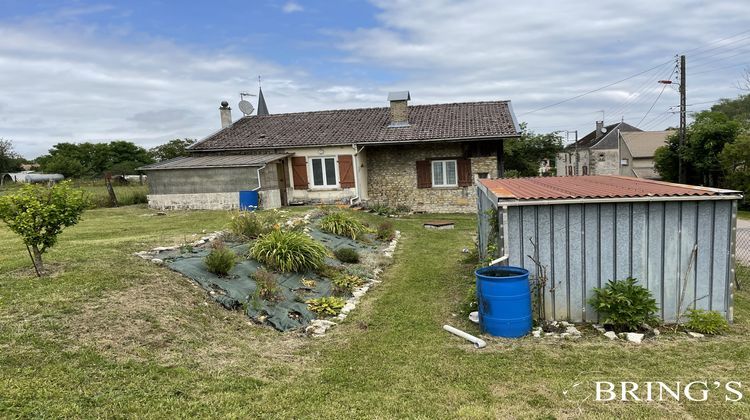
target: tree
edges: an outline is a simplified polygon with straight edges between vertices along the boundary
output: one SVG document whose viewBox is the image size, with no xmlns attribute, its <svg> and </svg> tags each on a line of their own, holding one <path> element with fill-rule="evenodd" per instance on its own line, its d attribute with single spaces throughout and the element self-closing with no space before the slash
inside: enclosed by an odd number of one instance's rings
<svg viewBox="0 0 750 420">
<path fill-rule="evenodd" d="M 521 123 L 521 138 L 505 142 L 504 152 L 506 176 L 522 177 L 533 176 L 537 176 L 541 162 L 545 159 L 549 159 L 553 165 L 557 154 L 563 150 L 563 142 L 562 138 L 558 133 L 538 134 L 528 130 L 526 123 Z M 554 167 L 552 171 L 554 174 Z"/>
<path fill-rule="evenodd" d="M 18 192 L 0 197 L 0 220 L 4 221 L 12 231 L 21 236 L 37 273 L 41 278 L 45 273 L 42 258 L 43 254 L 57 242 L 57 238 L 64 228 L 77 224 L 87 204 L 83 191 L 72 188 L 67 180 L 50 187 L 34 184 L 26 184 Z"/>
<path fill-rule="evenodd" d="M 716 104 L 711 107 L 711 111 L 716 112 L 721 112 L 731 119 L 739 122 L 745 125 L 750 125 L 750 94 L 742 95 L 734 99 L 722 99 Z"/>
<path fill-rule="evenodd" d="M 197 142 L 195 139 L 184 138 L 186 139 L 174 139 L 162 145 L 153 148 L 149 150 L 149 153 L 152 158 L 157 161 L 163 161 L 188 155 L 187 148 Z"/>
<path fill-rule="evenodd" d="M 78 178 L 85 175 L 86 171 L 81 162 L 72 157 L 61 155 L 53 156 L 43 159 L 40 169 L 44 172 L 49 173 L 58 173 L 63 175 L 67 178 Z"/>
<path fill-rule="evenodd" d="M 147 150 L 128 141 L 114 141 L 109 143 L 59 143 L 53 146 L 48 155 L 38 158 L 42 170 L 46 172 L 58 172 L 70 177 L 96 177 L 114 169 L 132 174 L 137 167 L 152 163 L 153 159 Z"/>
<path fill-rule="evenodd" d="M 741 124 L 731 119 L 721 112 L 704 111 L 697 114 L 694 122 L 687 127 L 683 149 L 679 151 L 679 133 L 674 133 L 667 138 L 667 145 L 658 149 L 654 159 L 656 169 L 664 180 L 671 181 L 677 181 L 678 152 L 682 157 L 683 163 L 683 170 L 686 175 L 685 181 L 689 184 L 695 184 L 715 187 L 721 185 L 723 172 L 719 159 L 719 155 L 726 145 L 733 142 L 741 130 Z"/>
<path fill-rule="evenodd" d="M 732 189 L 743 191 L 746 203 L 750 195 L 750 133 L 745 132 L 739 136 L 734 142 L 726 145 L 720 154 L 719 157 L 725 176 L 725 186 Z"/>
<path fill-rule="evenodd" d="M 11 172 L 16 172 L 21 170 L 21 163 L 23 163 L 23 159 L 14 151 L 12 141 L 0 138 L 0 173 Z"/>
</svg>

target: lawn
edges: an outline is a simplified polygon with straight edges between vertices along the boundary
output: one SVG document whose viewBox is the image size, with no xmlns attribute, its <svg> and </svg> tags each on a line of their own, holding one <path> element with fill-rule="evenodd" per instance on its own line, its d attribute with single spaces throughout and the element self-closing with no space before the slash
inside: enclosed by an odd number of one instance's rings
<svg viewBox="0 0 750 420">
<path fill-rule="evenodd" d="M 210 302 L 202 291 L 177 274 L 131 256 L 133 252 L 159 245 L 182 243 L 204 230 L 213 231 L 227 224 L 226 212 L 170 212 L 165 217 L 139 206 L 88 211 L 83 222 L 65 232 L 46 260 L 54 273 L 50 279 L 35 279 L 22 243 L 3 226 L 0 234 L 0 417 L 138 417 L 389 418 L 630 417 L 660 417 L 737 418 L 750 416 L 747 398 L 737 403 L 724 402 L 724 393 L 713 393 L 707 402 L 598 402 L 583 399 L 593 390 L 590 381 L 739 381 L 750 383 L 750 297 L 745 291 L 736 293 L 736 322 L 731 335 L 714 339 L 688 340 L 676 335 L 637 345 L 597 338 L 574 341 L 488 339 L 488 348 L 479 350 L 440 329 L 446 322 L 478 334 L 476 327 L 456 315 L 471 278 L 471 266 L 462 263 L 462 248 L 470 246 L 475 220 L 469 215 L 449 215 L 457 224 L 454 230 L 424 230 L 420 224 L 430 216 L 420 215 L 394 221 L 403 234 L 393 264 L 345 322 L 317 340 L 256 326 L 238 312 L 229 312 Z"/>
</svg>

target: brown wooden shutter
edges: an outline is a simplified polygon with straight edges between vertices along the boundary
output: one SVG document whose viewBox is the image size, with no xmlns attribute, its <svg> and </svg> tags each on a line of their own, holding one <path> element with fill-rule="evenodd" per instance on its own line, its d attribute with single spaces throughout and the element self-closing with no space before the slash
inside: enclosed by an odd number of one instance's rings
<svg viewBox="0 0 750 420">
<path fill-rule="evenodd" d="M 306 157 L 292 157 L 292 165 L 293 183 L 295 189 L 308 189 L 309 185 L 308 182 Z"/>
<path fill-rule="evenodd" d="M 432 188 L 431 175 L 431 165 L 430 161 L 425 160 L 416 162 L 417 182 L 417 188 Z"/>
<path fill-rule="evenodd" d="M 457 159 L 458 187 L 467 187 L 472 185 L 473 183 L 471 167 L 471 163 L 470 159 Z"/>
<path fill-rule="evenodd" d="M 355 188 L 355 181 L 353 163 L 353 159 L 352 155 L 338 155 L 339 182 L 341 188 Z"/>
</svg>

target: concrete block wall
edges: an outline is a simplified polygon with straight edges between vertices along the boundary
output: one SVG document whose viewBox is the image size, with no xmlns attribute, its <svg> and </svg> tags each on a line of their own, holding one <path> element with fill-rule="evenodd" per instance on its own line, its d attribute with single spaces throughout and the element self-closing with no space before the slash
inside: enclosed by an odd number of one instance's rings
<svg viewBox="0 0 750 420">
<path fill-rule="evenodd" d="M 239 208 L 239 192 L 232 192 L 228 193 L 207 193 L 185 194 L 152 194 L 148 195 L 148 199 L 149 207 L 154 209 L 165 210 L 231 210 Z"/>
</svg>

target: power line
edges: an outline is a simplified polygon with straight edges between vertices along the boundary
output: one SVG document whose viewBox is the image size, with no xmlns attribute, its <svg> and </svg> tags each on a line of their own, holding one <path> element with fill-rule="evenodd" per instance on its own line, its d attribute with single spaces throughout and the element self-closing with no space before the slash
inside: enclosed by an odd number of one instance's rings
<svg viewBox="0 0 750 420">
<path fill-rule="evenodd" d="M 736 67 L 739 66 L 747 66 L 750 64 L 746 63 L 742 63 L 738 64 L 735 64 L 727 66 L 709 69 L 710 70 L 700 71 L 702 72 L 691 73 L 692 76 L 703 74 L 719 70 Z"/>
<path fill-rule="evenodd" d="M 641 119 L 636 126 L 640 125 L 643 121 L 653 109 L 658 101 L 661 97 L 663 93 L 667 86 L 667 84 L 664 84 L 661 90 L 654 101 L 651 106 Z M 666 80 L 671 80 L 672 75 L 674 74 L 674 70 L 673 70 L 668 79 Z"/>
<path fill-rule="evenodd" d="M 641 93 L 645 94 L 650 86 L 653 86 L 657 80 L 667 77 L 667 73 L 662 73 L 657 71 L 650 77 L 645 80 L 623 103 L 608 114 L 616 117 L 619 116 L 623 116 L 630 107 L 642 101 L 646 97 Z M 666 71 L 670 71 L 668 67 Z M 668 63 L 664 65 L 670 64 Z"/>
<path fill-rule="evenodd" d="M 697 51 L 705 48 L 710 45 L 736 37 L 750 32 L 750 29 L 733 35 L 706 43 L 701 46 L 696 47 L 689 50 L 684 51 L 683 54 L 687 54 L 689 52 Z M 719 46 L 713 48 L 706 51 L 705 52 L 711 51 L 718 48 L 720 48 L 723 46 Z"/>
<path fill-rule="evenodd" d="M 649 72 L 662 66 L 667 63 L 671 63 L 671 59 L 670 61 L 658 65 L 625 78 L 617 81 L 586 92 L 558 102 L 538 108 L 534 110 L 519 114 L 521 116 L 531 114 L 546 109 L 560 105 L 596 92 L 618 84 L 636 77 L 645 73 Z"/>
</svg>

